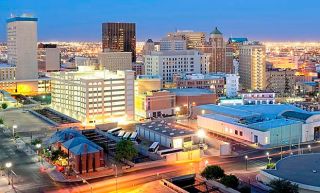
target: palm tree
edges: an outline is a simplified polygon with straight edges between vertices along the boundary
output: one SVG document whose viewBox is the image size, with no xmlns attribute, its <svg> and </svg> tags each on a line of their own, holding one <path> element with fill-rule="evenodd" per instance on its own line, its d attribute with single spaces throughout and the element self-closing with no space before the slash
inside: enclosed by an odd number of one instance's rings
<svg viewBox="0 0 320 193">
<path fill-rule="evenodd" d="M 269 184 L 269 185 L 272 189 L 271 188 L 270 193 L 299 193 L 298 189 L 298 185 L 296 184 L 294 184 L 287 180 L 283 180 L 280 179 L 276 180 L 272 180 Z"/>
</svg>

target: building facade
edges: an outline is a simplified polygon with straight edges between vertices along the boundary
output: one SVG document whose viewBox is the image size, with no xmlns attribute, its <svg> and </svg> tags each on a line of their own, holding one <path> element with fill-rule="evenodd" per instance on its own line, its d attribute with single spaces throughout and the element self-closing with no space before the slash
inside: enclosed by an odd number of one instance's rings
<svg viewBox="0 0 320 193">
<path fill-rule="evenodd" d="M 132 70 L 132 53 L 130 52 L 103 52 L 98 54 L 98 58 L 100 66 L 100 69 L 104 69 L 106 70 L 113 71 L 122 70 L 120 71 L 127 70 Z"/>
<path fill-rule="evenodd" d="M 241 86 L 245 89 L 254 90 L 264 90 L 266 87 L 266 49 L 264 45 L 263 45 L 258 42 L 247 42 L 240 46 L 239 63 L 239 68 L 240 82 Z"/>
<path fill-rule="evenodd" d="M 266 89 L 274 92 L 277 93 L 278 96 L 290 96 L 294 93 L 295 89 L 295 70 L 289 69 L 285 69 L 273 68 L 271 69 L 267 69 L 266 76 L 266 83 L 267 81 Z"/>
<path fill-rule="evenodd" d="M 187 30 L 183 30 L 181 31 L 171 32 L 167 34 L 167 37 L 173 39 L 181 40 L 185 40 L 186 42 L 186 48 L 189 49 L 194 49 L 205 44 L 206 39 L 205 34 L 204 32 L 196 32 Z"/>
<path fill-rule="evenodd" d="M 56 72 L 52 73 L 52 108 L 58 111 L 76 119 L 86 124 L 94 124 L 110 122 L 119 122 L 134 119 L 134 71 L 121 71 L 113 72 L 105 70 L 99 70 L 97 71 L 89 71 L 83 72 L 79 71 L 75 72 Z"/>
<path fill-rule="evenodd" d="M 8 57 L 8 64 L 16 66 L 16 80 L 25 80 L 38 79 L 38 73 L 37 50 L 37 23 L 38 19 L 36 18 L 25 15 L 18 17 L 14 17 L 7 19 L 7 35 Z"/>
<path fill-rule="evenodd" d="M 255 104 L 253 105 L 266 104 L 275 104 L 275 101 L 276 93 L 272 92 L 264 91 L 258 91 L 256 92 L 240 92 L 240 96 L 242 97 L 243 101 L 243 102 L 246 106 L 247 104 L 250 105 Z"/>
<path fill-rule="evenodd" d="M 40 43 L 38 46 L 38 63 L 39 69 L 40 69 L 46 72 L 59 71 L 60 69 L 60 62 L 61 64 L 60 58 L 61 60 L 60 53 L 60 49 L 56 47 L 58 46 L 55 44 L 44 44 Z"/>
<path fill-rule="evenodd" d="M 136 32 L 135 23 L 103 23 L 102 26 L 102 47 L 103 51 L 120 52 L 131 52 L 132 54 L 132 62 L 136 62 Z"/>
<path fill-rule="evenodd" d="M 199 52 L 195 50 L 184 50 L 180 51 L 171 51 L 155 52 L 151 52 L 150 55 L 145 55 L 145 75 L 161 75 L 163 82 L 173 82 L 173 74 L 178 74 L 183 72 L 200 73 L 201 60 L 201 56 Z"/>
</svg>

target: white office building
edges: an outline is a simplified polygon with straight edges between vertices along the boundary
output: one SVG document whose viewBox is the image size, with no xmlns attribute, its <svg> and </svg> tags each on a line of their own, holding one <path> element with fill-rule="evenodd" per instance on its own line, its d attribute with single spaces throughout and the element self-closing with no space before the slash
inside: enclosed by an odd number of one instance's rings
<svg viewBox="0 0 320 193">
<path fill-rule="evenodd" d="M 160 75 L 164 82 L 173 82 L 173 74 L 185 73 L 189 72 L 190 73 L 200 73 L 201 60 L 201 56 L 199 52 L 195 50 L 183 50 L 179 51 L 165 51 L 155 52 L 157 51 L 152 52 L 148 55 L 145 56 L 145 75 Z"/>
<path fill-rule="evenodd" d="M 185 40 L 181 40 L 171 39 L 166 38 L 161 40 L 160 41 L 160 51 L 171 51 L 186 50 L 187 47 L 186 42 Z"/>
<path fill-rule="evenodd" d="M 121 71 L 113 72 L 106 70 L 93 70 L 94 71 L 53 72 L 52 75 L 52 108 L 60 112 L 68 115 L 86 124 L 94 124 L 110 122 L 120 122 L 134 119 L 134 71 Z"/>
<path fill-rule="evenodd" d="M 0 62 L 0 81 L 3 80 L 15 80 L 16 67 L 15 67 L 11 65 L 5 64 L 1 64 Z"/>
<path fill-rule="evenodd" d="M 7 35 L 8 57 L 8 63 L 16 66 L 16 80 L 23 80 L 38 79 L 38 73 L 37 50 L 37 19 L 26 15 L 21 15 L 23 16 L 9 18 L 7 21 Z"/>
</svg>

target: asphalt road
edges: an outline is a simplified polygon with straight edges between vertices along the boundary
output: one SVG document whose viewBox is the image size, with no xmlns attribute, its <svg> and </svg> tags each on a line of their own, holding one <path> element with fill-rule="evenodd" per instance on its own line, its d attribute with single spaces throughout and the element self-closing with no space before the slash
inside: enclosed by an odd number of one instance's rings
<svg viewBox="0 0 320 193">
<path fill-rule="evenodd" d="M 12 163 L 12 169 L 17 176 L 13 177 L 14 183 L 14 188 L 16 192 L 27 193 L 34 193 L 41 192 L 49 187 L 61 187 L 61 185 L 53 182 L 46 173 L 41 173 L 39 169 L 39 164 L 33 160 L 30 156 L 21 151 L 17 150 L 12 140 L 5 136 L 1 130 L 0 135 L 0 164 L 5 164 L 7 161 Z M 1 176 L 1 178 L 7 178 L 7 176 Z"/>
</svg>

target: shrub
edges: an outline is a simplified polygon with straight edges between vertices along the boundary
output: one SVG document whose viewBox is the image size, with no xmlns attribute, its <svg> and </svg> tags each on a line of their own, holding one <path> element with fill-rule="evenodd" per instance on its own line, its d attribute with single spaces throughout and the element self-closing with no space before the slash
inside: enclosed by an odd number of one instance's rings
<svg viewBox="0 0 320 193">
<path fill-rule="evenodd" d="M 239 180 L 236 176 L 232 175 L 225 175 L 225 176 L 221 178 L 220 182 L 227 187 L 229 187 L 235 189 L 239 186 Z"/>
<path fill-rule="evenodd" d="M 298 193 L 298 185 L 290 183 L 292 182 L 285 180 L 278 179 L 280 180 L 274 180 L 269 183 L 269 187 L 270 186 L 272 190 L 271 189 L 270 193 Z"/>
<path fill-rule="evenodd" d="M 207 179 L 211 180 L 212 179 L 219 179 L 225 176 L 224 170 L 219 166 L 215 165 L 211 166 L 207 166 L 201 173 L 201 176 L 206 178 Z"/>
<path fill-rule="evenodd" d="M 275 169 L 275 165 L 276 167 L 275 163 L 268 163 L 267 166 L 266 170 L 267 169 Z"/>
</svg>

